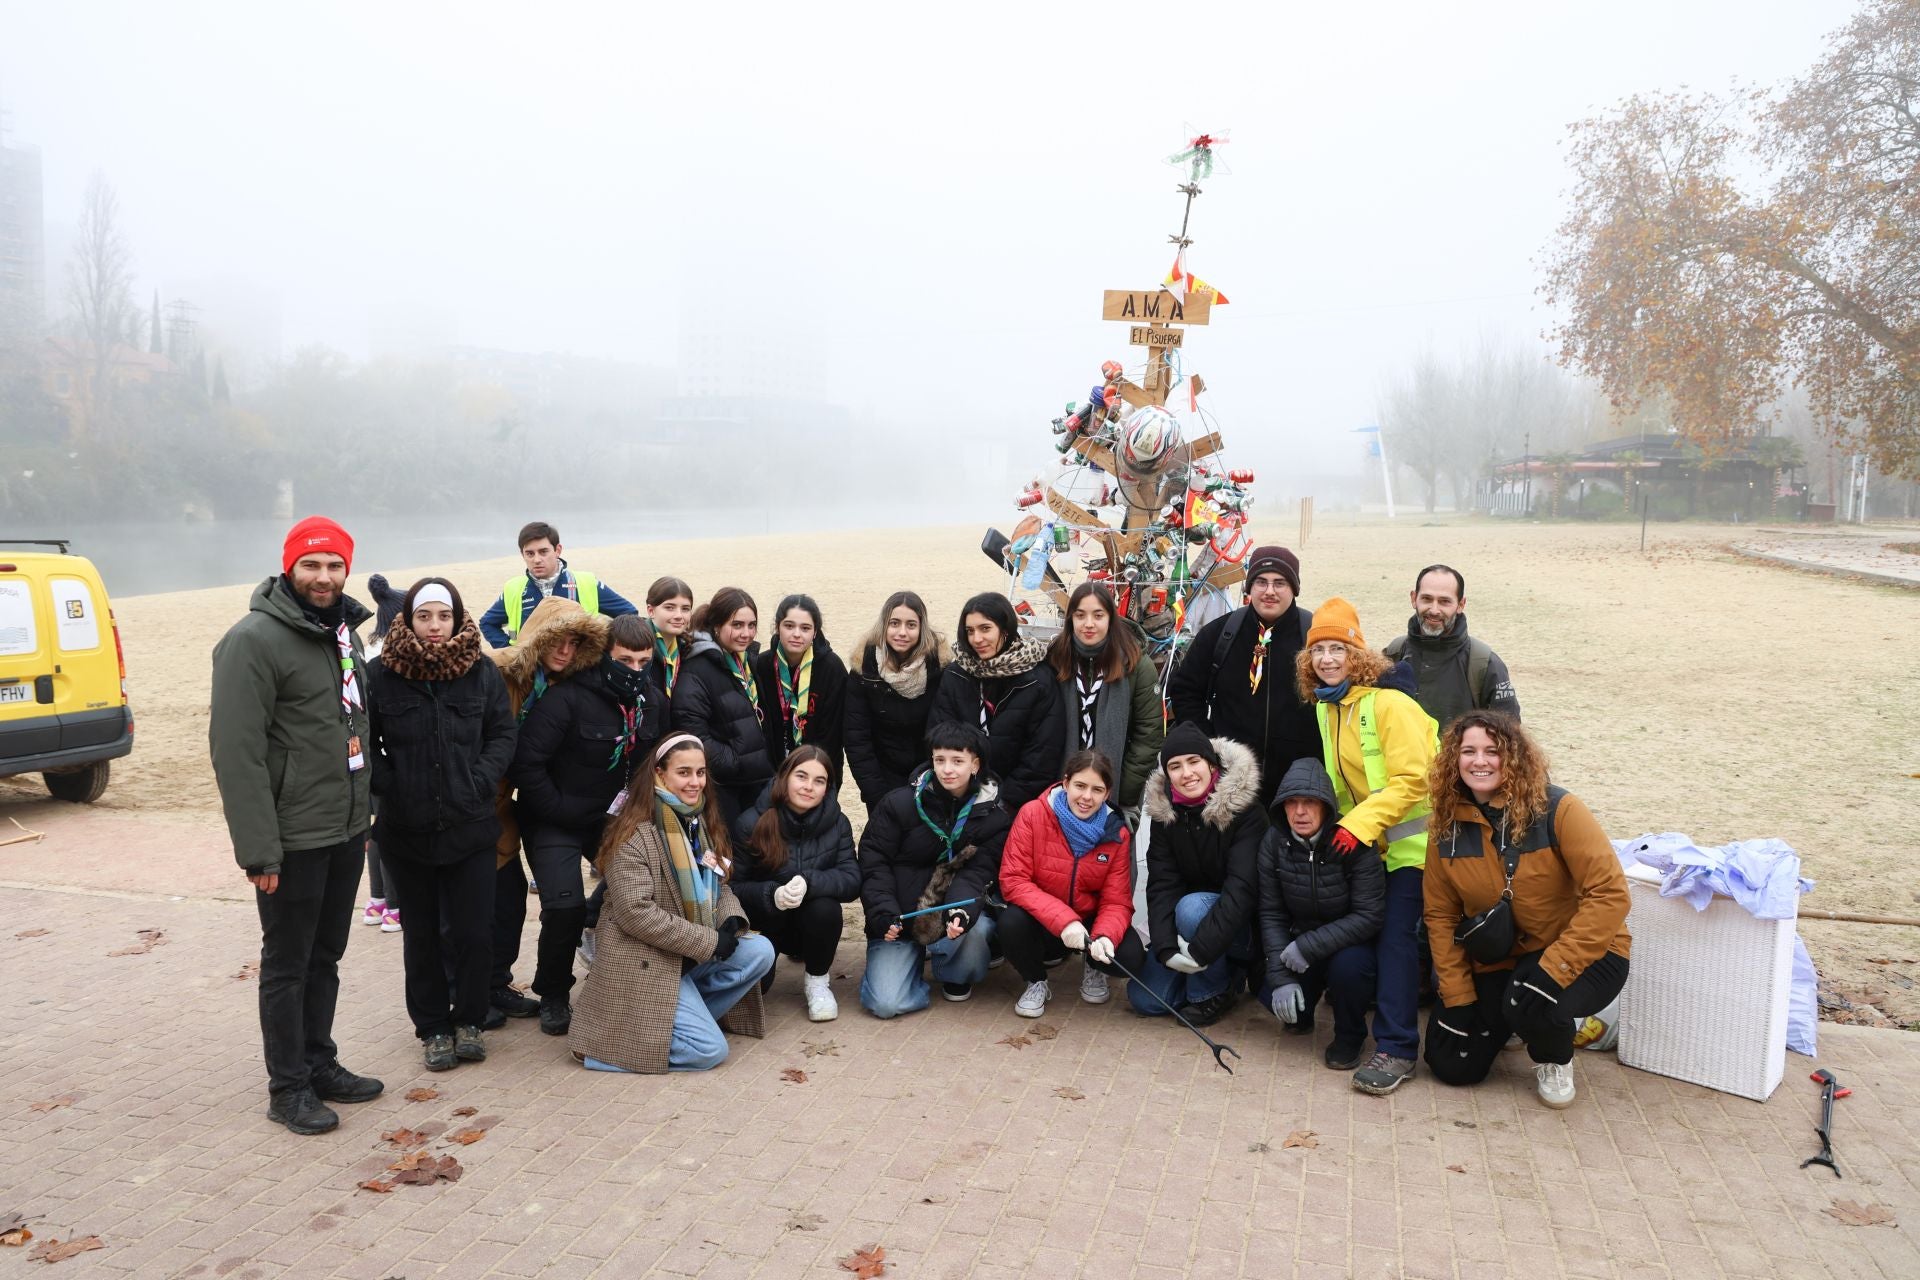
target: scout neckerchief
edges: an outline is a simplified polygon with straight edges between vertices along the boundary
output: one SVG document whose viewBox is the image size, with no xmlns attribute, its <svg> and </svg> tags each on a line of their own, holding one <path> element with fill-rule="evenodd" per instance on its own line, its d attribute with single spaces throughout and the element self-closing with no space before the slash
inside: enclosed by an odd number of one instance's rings
<svg viewBox="0 0 1920 1280">
<path fill-rule="evenodd" d="M 1094 659 L 1082 659 L 1076 666 L 1076 686 L 1079 702 L 1080 746 L 1091 747 L 1094 741 L 1095 715 L 1097 699 L 1104 683 L 1103 672 L 1097 667 Z"/>
<path fill-rule="evenodd" d="M 343 714 L 348 726 L 348 761 L 350 772 L 356 772 L 365 767 L 366 761 L 355 723 L 356 712 L 363 706 L 362 693 L 357 679 L 352 633 L 343 620 L 336 629 L 335 636 L 339 654 L 342 673 L 342 698 Z"/>
<path fill-rule="evenodd" d="M 666 691 L 670 696 L 676 683 L 680 668 L 680 651 L 677 638 L 661 632 L 656 634 L 655 647 L 657 661 L 662 664 Z"/>
<path fill-rule="evenodd" d="M 944 829 L 928 815 L 923 803 L 924 794 L 935 779 L 930 771 L 914 789 L 914 802 L 919 818 L 941 841 L 943 850 L 940 856 L 941 861 L 950 860 L 978 794 L 977 789 L 970 795 L 957 814 L 951 831 Z"/>
<path fill-rule="evenodd" d="M 547 690 L 549 682 L 544 664 L 538 664 L 536 669 L 530 690 L 519 711 L 518 719 L 524 722 L 532 707 Z"/>
<path fill-rule="evenodd" d="M 760 706 L 757 690 L 757 684 L 750 666 L 746 661 L 743 653 L 739 659 L 722 649 L 722 655 L 729 670 L 741 686 L 745 696 L 752 707 L 757 721 L 764 726 L 764 714 Z"/>
<path fill-rule="evenodd" d="M 1254 649 L 1250 671 L 1250 692 L 1257 694 L 1263 679 L 1268 655 L 1269 645 L 1274 628 L 1270 625 L 1259 631 Z"/>
<path fill-rule="evenodd" d="M 782 718 L 788 722 L 791 742 L 795 749 L 801 745 L 811 710 L 810 686 L 813 651 L 810 645 L 802 658 L 797 673 L 789 667 L 784 651 L 776 645 L 776 672 L 779 689 Z"/>
<path fill-rule="evenodd" d="M 669 859 L 682 901 L 683 914 L 688 921 L 715 928 L 721 872 L 715 855 L 704 850 L 700 822 L 705 803 L 704 794 L 699 805 L 689 806 L 664 789 L 656 787 L 656 816 L 667 845 Z"/>
<path fill-rule="evenodd" d="M 639 710 L 637 705 L 622 704 L 618 704 L 623 718 L 623 732 L 613 749 L 608 771 L 614 770 L 637 744 L 637 739 L 639 720 Z"/>
</svg>

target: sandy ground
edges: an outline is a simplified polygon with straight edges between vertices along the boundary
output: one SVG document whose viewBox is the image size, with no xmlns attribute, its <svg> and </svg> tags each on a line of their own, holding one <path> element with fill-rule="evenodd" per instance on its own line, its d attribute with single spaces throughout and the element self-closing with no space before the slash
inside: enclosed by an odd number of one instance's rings
<svg viewBox="0 0 1920 1280">
<path fill-rule="evenodd" d="M 1522 526 L 1414 516 L 1397 522 L 1320 519 L 1302 555 L 1307 605 L 1337 594 L 1353 600 L 1376 647 L 1405 626 L 1410 581 L 1419 565 L 1444 560 L 1465 571 L 1473 631 L 1493 643 L 1511 667 L 1527 721 L 1554 757 L 1556 780 L 1586 799 L 1615 838 L 1675 829 L 1706 843 L 1777 835 L 1797 847 L 1818 887 L 1808 906 L 1920 916 L 1920 887 L 1911 871 L 1920 849 L 1920 686 L 1912 647 L 1920 628 L 1920 592 L 1806 574 L 1732 557 L 1724 527 L 1655 528 L 1643 557 L 1637 527 Z M 833 642 L 846 653 L 894 588 L 920 590 L 939 625 L 950 626 L 966 595 L 1003 585 L 970 527 L 704 540 L 574 550 L 573 559 L 634 598 L 660 573 L 675 573 L 705 593 L 726 582 L 745 586 L 769 613 L 785 589 L 805 588 L 820 601 Z M 210 649 L 244 609 L 250 586 L 117 599 L 137 720 L 136 754 L 118 764 L 102 807 L 125 812 L 217 819 L 218 807 L 205 749 Z M 1920 1025 L 1920 929 L 1805 921 L 1802 930 L 1829 987 L 1904 1024 Z M 478 611 L 490 603 L 516 560 L 439 566 Z M 376 570 L 403 584 L 418 574 L 406 566 L 356 565 L 355 587 Z M 0 797 L 42 795 L 36 778 L 0 784 Z M 1265 532 L 1292 545 L 1298 528 L 1277 523 Z M 264 577 L 279 548 L 260 548 Z M 849 785 L 844 799 L 859 824 L 859 803 Z"/>
</svg>

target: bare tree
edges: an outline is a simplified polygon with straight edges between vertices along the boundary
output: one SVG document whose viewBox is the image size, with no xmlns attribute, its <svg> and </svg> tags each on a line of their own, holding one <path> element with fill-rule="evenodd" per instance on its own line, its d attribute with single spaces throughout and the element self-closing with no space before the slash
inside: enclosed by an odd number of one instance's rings
<svg viewBox="0 0 1920 1280">
<path fill-rule="evenodd" d="M 93 422 L 100 423 L 108 416 L 111 397 L 111 372 L 115 347 L 129 341 L 139 319 L 132 293 L 131 250 L 120 226 L 117 195 L 102 173 L 95 171 L 86 188 L 78 230 L 78 239 L 69 268 L 68 292 L 76 336 L 87 345 L 86 358 L 91 362 L 90 395 Z"/>
</svg>

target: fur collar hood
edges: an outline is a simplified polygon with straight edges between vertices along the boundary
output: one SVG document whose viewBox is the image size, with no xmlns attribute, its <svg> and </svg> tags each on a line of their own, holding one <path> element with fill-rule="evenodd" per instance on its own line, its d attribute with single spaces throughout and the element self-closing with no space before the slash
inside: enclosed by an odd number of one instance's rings
<svg viewBox="0 0 1920 1280">
<path fill-rule="evenodd" d="M 515 646 L 488 651 L 500 668 L 516 707 L 530 689 L 541 662 L 554 644 L 569 635 L 577 639 L 576 653 L 560 677 L 572 677 L 597 665 L 607 646 L 608 619 L 598 614 L 588 614 L 577 601 L 549 595 L 535 607 L 523 626 Z"/>
<path fill-rule="evenodd" d="M 1256 806 L 1261 786 L 1261 767 L 1251 749 L 1231 739 L 1211 738 L 1212 745 L 1222 761 L 1213 793 L 1201 808 L 1202 820 L 1217 830 L 1225 831 L 1239 815 Z M 1176 816 L 1176 808 L 1170 801 L 1165 768 L 1156 768 L 1147 776 L 1142 795 L 1143 808 L 1152 821 L 1171 823 Z"/>
</svg>

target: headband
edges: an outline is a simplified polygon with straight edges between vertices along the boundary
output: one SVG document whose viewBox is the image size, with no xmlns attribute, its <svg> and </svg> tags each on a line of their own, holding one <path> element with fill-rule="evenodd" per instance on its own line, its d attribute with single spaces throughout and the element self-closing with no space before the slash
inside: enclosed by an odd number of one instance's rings
<svg viewBox="0 0 1920 1280">
<path fill-rule="evenodd" d="M 444 584 L 429 582 L 420 588 L 414 596 L 412 608 L 416 613 L 423 605 L 433 603 L 443 604 L 452 610 L 454 606 L 451 594 Z"/>
<path fill-rule="evenodd" d="M 658 744 L 654 752 L 654 760 L 656 769 L 674 747 L 690 742 L 702 746 L 704 752 L 704 744 L 698 735 L 684 732 L 669 736 Z"/>
</svg>

